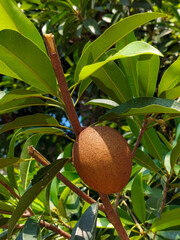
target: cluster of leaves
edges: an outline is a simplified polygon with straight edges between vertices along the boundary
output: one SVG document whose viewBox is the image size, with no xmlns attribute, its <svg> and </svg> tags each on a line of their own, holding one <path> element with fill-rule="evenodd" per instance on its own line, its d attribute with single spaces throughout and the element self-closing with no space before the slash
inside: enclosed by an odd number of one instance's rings
<svg viewBox="0 0 180 240">
<path fill-rule="evenodd" d="M 86 105 L 101 107 L 105 113 L 98 119 L 101 124 L 110 125 L 117 128 L 122 132 L 132 149 L 139 133 L 145 116 L 148 125 L 141 142 L 141 146 L 137 149 L 130 181 L 121 194 L 121 198 L 117 209 L 125 228 L 132 240 L 144 238 L 157 239 L 178 239 L 180 222 L 179 218 L 180 210 L 177 199 L 180 195 L 179 190 L 180 122 L 180 104 L 178 100 L 180 89 L 180 58 L 176 59 L 159 79 L 160 56 L 164 57 L 161 52 L 144 41 L 138 41 L 133 32 L 137 28 L 153 20 L 156 27 L 153 32 L 158 31 L 157 26 L 164 26 L 167 18 L 163 13 L 143 13 L 130 16 L 119 22 L 120 18 L 136 8 L 130 1 L 124 1 L 125 5 L 112 1 L 108 6 L 107 1 L 98 1 L 100 5 L 95 8 L 95 1 L 72 1 L 55 1 L 22 1 L 21 7 L 37 20 L 39 27 L 43 26 L 57 34 L 57 27 L 60 35 L 63 29 L 64 34 L 56 39 L 64 45 L 63 54 L 67 56 L 78 46 L 73 43 L 70 52 L 66 53 L 70 38 L 76 43 L 75 37 L 79 38 L 78 45 L 79 52 L 81 43 L 81 38 L 86 39 L 82 54 L 77 64 L 74 76 L 74 87 L 79 86 L 77 102 L 92 82 L 103 92 L 104 98 L 92 99 Z M 0 174 L 0 226 L 5 229 L 9 225 L 9 238 L 12 233 L 16 234 L 17 239 L 25 239 L 29 236 L 35 239 L 57 239 L 57 233 L 40 228 L 41 220 L 60 226 L 61 230 L 72 234 L 71 238 L 75 239 L 77 231 L 97 239 L 118 239 L 117 234 L 102 212 L 98 212 L 98 204 L 90 206 L 54 176 L 61 170 L 69 180 L 83 191 L 98 199 L 97 193 L 90 189 L 81 181 L 72 164 L 68 162 L 71 157 L 72 139 L 72 129 L 61 125 L 58 120 L 58 115 L 53 114 L 53 109 L 64 114 L 65 110 L 58 88 L 55 76 L 41 36 L 35 27 L 15 5 L 9 0 L 5 1 L 0 0 L 0 30 L 0 73 L 26 84 L 17 85 L 17 89 L 10 91 L 6 88 L 1 92 L 0 107 L 0 114 L 6 114 L 26 108 L 36 106 L 41 107 L 47 114 L 40 112 L 18 118 L 1 126 L 0 133 L 15 130 L 11 136 L 7 157 L 0 159 L 0 169 L 7 169 L 7 175 Z M 36 148 L 45 134 L 56 136 L 63 136 L 66 144 L 71 142 L 51 165 L 42 169 L 36 174 L 41 167 L 27 154 L 27 147 L 32 145 Z M 178 57 L 176 44 L 179 38 L 174 38 L 174 42 L 166 46 L 162 44 L 163 54 L 174 45 L 174 56 Z M 87 41 L 92 33 L 96 36 L 111 23 L 117 23 L 110 27 L 92 43 Z M 30 205 L 36 216 L 27 217 L 22 215 Z M 113 12 L 114 7 L 124 7 L 123 15 L 118 16 L 119 12 Z M 155 1 L 158 8 L 164 9 L 166 1 Z M 97 9 L 105 4 L 110 13 L 104 15 L 104 10 Z M 16 155 L 15 149 L 24 142 L 20 154 Z M 7 231 L 2 231 L 0 239 L 7 239 Z M 176 27 L 178 23 L 172 18 L 175 23 L 173 36 L 177 35 Z M 168 7 L 176 12 L 176 8 L 170 2 Z M 157 36 L 151 33 L 151 38 L 155 44 Z M 46 9 L 39 14 L 34 10 L 39 8 Z M 117 195 L 111 195 L 111 199 L 114 203 Z M 102 21 L 94 20 L 96 13 Z M 165 34 L 156 42 L 160 44 Z M 154 19 L 162 17 L 157 24 Z M 65 9 L 64 14 L 56 12 Z M 90 25 L 97 32 L 91 32 Z M 21 224 L 26 224 L 21 232 Z M 50 15 L 55 11 L 54 18 Z M 146 6 L 151 6 L 146 0 Z M 177 13 L 174 18 L 179 19 Z M 133 1 L 137 4 L 142 1 Z M 22 196 L 17 203 L 17 198 Z M 68 37 L 63 40 L 64 35 Z M 157 81 L 159 85 L 157 91 Z"/>
</svg>

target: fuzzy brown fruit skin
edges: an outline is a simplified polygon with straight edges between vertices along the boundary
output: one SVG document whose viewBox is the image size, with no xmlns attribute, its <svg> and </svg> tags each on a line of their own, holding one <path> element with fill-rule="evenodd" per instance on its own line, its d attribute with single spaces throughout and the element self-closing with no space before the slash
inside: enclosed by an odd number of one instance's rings
<svg viewBox="0 0 180 240">
<path fill-rule="evenodd" d="M 72 156 L 75 167 L 79 175 L 86 184 L 93 189 L 99 192 L 106 194 L 110 194 L 118 192 L 122 190 L 128 182 L 129 180 L 132 168 L 132 154 L 129 146 L 126 141 L 119 132 L 112 128 L 105 126 L 94 126 L 85 128 L 79 135 L 74 144 L 73 149 Z"/>
</svg>

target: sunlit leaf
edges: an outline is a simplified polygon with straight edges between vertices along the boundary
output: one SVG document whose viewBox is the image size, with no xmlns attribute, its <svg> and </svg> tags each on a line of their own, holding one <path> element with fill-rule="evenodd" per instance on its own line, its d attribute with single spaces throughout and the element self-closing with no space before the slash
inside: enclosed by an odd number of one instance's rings
<svg viewBox="0 0 180 240">
<path fill-rule="evenodd" d="M 71 239 L 72 240 L 79 240 L 83 238 L 84 239 L 95 240 L 96 230 L 96 223 L 97 219 L 99 202 L 95 202 L 97 203 L 92 204 L 85 212 L 80 219 L 74 228 L 72 232 Z"/>
<path fill-rule="evenodd" d="M 55 160 L 51 165 L 49 165 L 43 168 L 43 175 L 42 173 L 42 169 L 40 174 L 38 173 L 34 178 L 34 184 L 31 185 L 23 195 L 19 201 L 17 206 L 9 222 L 8 235 L 8 239 L 9 239 L 16 224 L 19 219 L 24 212 L 34 200 L 40 193 L 52 180 L 55 176 L 60 170 L 62 168 L 66 161 L 65 159 Z M 37 182 L 37 178 L 39 179 Z"/>
</svg>

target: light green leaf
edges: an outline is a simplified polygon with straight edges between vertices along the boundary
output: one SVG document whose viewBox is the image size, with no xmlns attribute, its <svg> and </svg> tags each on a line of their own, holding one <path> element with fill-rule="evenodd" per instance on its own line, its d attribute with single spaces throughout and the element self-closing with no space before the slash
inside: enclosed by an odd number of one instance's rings
<svg viewBox="0 0 180 240">
<path fill-rule="evenodd" d="M 178 85 L 177 86 L 172 88 L 165 91 L 160 95 L 162 98 L 171 99 L 175 99 L 179 97 L 180 97 L 180 84 Z"/>
<path fill-rule="evenodd" d="M 142 173 L 139 173 L 135 178 L 133 182 L 131 190 L 131 194 L 132 204 L 134 212 L 138 218 L 142 223 L 144 223 L 146 218 L 146 213 L 145 204 L 143 188 Z"/>
<path fill-rule="evenodd" d="M 128 81 L 132 92 L 135 97 L 139 96 L 139 87 L 137 77 L 137 61 L 139 57 L 137 56 L 133 57 L 131 57 L 118 59 L 118 64 L 126 77 L 126 78 Z M 116 50 L 118 51 L 125 47 L 128 44 L 134 41 L 137 41 L 133 31 L 127 35 L 117 42 L 116 46 Z"/>
<path fill-rule="evenodd" d="M 24 212 L 34 200 L 40 193 L 52 180 L 60 170 L 63 166 L 67 160 L 63 159 L 61 159 L 55 161 L 49 165 L 45 167 L 40 170 L 41 172 L 37 174 L 38 175 L 34 177 L 32 184 L 23 195 L 19 201 L 17 206 L 9 222 L 8 233 L 8 239 L 10 239 L 10 237 L 17 222 L 21 216 Z M 38 177 L 38 181 L 37 179 Z"/>
<path fill-rule="evenodd" d="M 159 56 L 155 55 L 143 55 L 145 56 L 140 56 L 138 62 L 137 66 L 138 70 L 138 76 L 139 88 L 140 96 L 153 96 L 156 89 L 156 85 L 159 69 L 159 65 L 160 61 L 159 60 Z"/>
<path fill-rule="evenodd" d="M 30 137 L 29 137 L 24 144 L 21 152 L 20 158 L 25 159 L 31 159 L 31 158 L 28 152 L 28 147 L 31 146 L 36 147 L 36 146 L 38 142 L 41 137 L 41 135 L 34 135 Z M 21 181 L 24 188 L 25 190 L 27 186 L 27 180 L 29 169 L 31 162 L 32 161 L 27 161 L 20 163 L 20 169 Z M 22 132 L 19 133 L 22 134 Z"/>
<path fill-rule="evenodd" d="M 26 160 L 23 159 L 14 157 L 15 158 L 0 158 L 0 169 L 2 169 L 13 165 L 19 163 Z"/>
<path fill-rule="evenodd" d="M 122 49 L 113 55 L 108 57 L 105 61 L 103 61 L 85 66 L 86 67 L 83 67 L 79 75 L 79 79 L 80 81 L 90 76 L 90 75 L 109 62 L 112 61 L 122 58 L 131 57 L 144 54 L 153 54 L 161 56 L 163 55 L 156 49 L 147 43 L 146 42 L 136 41 L 135 41 L 130 43 Z"/>
<path fill-rule="evenodd" d="M 0 210 L 8 211 L 9 212 L 13 212 L 14 211 L 14 207 L 8 203 L 4 202 L 5 201 L 0 201 Z"/>
<path fill-rule="evenodd" d="M 13 121 L 3 125 L 1 125 L 0 130 L 0 134 L 7 131 L 18 128 L 27 127 L 41 126 L 45 126 L 60 127 L 60 126 L 56 119 L 49 115 L 45 114 L 37 113 L 37 114 L 25 116 L 17 118 Z"/>
<path fill-rule="evenodd" d="M 170 66 L 165 72 L 161 79 L 158 90 L 158 96 L 162 96 L 160 95 L 165 91 L 172 89 L 180 83 L 180 57 L 178 57 L 178 59 L 172 64 Z"/>
<path fill-rule="evenodd" d="M 40 34 L 34 25 L 13 2 L 12 0 L 0 0 L 0 13 L 1 11 L 0 18 L 0 31 L 4 29 L 9 29 L 14 30 L 19 32 L 23 35 L 28 38 L 33 42 L 46 53 L 46 51 L 44 43 L 42 38 Z"/>
<path fill-rule="evenodd" d="M 75 240 L 79 238 L 87 239 L 91 240 L 95 240 L 96 230 L 96 224 L 98 212 L 99 204 L 99 202 L 97 202 L 88 207 L 88 208 L 77 223 L 73 229 L 71 237 L 71 240 Z"/>
<path fill-rule="evenodd" d="M 138 98 L 132 99 L 127 102 L 116 107 L 108 111 L 104 116 L 100 117 L 101 121 L 105 120 L 109 120 L 126 116 L 137 115 L 142 115 L 154 113 L 171 113 L 175 115 L 176 116 L 180 116 L 180 103 L 174 100 L 164 99 L 152 97 L 142 97 Z"/>
<path fill-rule="evenodd" d="M 175 146 L 172 150 L 170 160 L 171 166 L 173 170 L 180 156 L 180 135 Z"/>
<path fill-rule="evenodd" d="M 15 31 L 11 30 L 2 30 L 0 33 L 0 60 L 4 62 L 14 73 L 18 75 L 21 80 L 36 88 L 43 92 L 53 94 L 51 95 L 57 96 L 57 87 L 56 78 L 49 57 L 42 51 L 32 42 L 28 39 L 24 37 L 19 33 Z M 0 71 L 1 74 L 1 68 Z M 4 74 L 4 68 L 3 71 Z M 8 71 L 7 74 L 8 76 Z"/>
<path fill-rule="evenodd" d="M 158 218 L 156 218 L 152 225 L 151 229 L 149 229 L 153 232 L 155 232 L 167 229 L 171 227 L 174 227 L 180 225 L 180 217 L 179 219 L 180 213 L 180 209 L 172 209 L 174 210 L 170 210 L 163 213 L 162 214 L 160 219 Z"/>
<path fill-rule="evenodd" d="M 115 107 L 119 105 L 115 102 L 109 99 L 94 99 L 89 101 L 85 104 L 88 105 L 95 105 L 110 109 L 113 109 L 111 108 Z"/>
<path fill-rule="evenodd" d="M 10 76 L 10 77 L 21 80 L 21 78 L 15 73 L 11 70 L 12 69 L 8 67 L 4 62 L 0 60 L 0 71 L 2 75 Z"/>
<path fill-rule="evenodd" d="M 83 66 L 94 63 L 98 60 L 101 55 L 122 38 L 135 29 L 139 26 L 143 24 L 156 18 L 165 16 L 164 14 L 158 13 L 142 13 L 140 14 L 136 14 L 121 20 L 107 29 L 102 35 L 87 47 L 80 59 L 77 66 L 75 74 L 75 81 L 76 83 L 79 79 L 79 74 Z"/>
</svg>

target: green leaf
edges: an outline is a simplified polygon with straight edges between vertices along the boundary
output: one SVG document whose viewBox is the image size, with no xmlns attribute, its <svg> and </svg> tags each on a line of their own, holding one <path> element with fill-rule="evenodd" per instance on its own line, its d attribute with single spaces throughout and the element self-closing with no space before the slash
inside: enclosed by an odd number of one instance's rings
<svg viewBox="0 0 180 240">
<path fill-rule="evenodd" d="M 59 107 L 59 105 L 57 106 L 56 104 L 58 103 L 54 103 L 53 98 L 51 103 L 51 99 L 45 97 L 41 94 L 37 92 L 29 90 L 21 89 L 16 89 L 4 95 L 0 100 L 0 114 L 2 114 L 15 111 L 22 108 L 30 106 L 44 105 L 45 106 L 49 105 L 54 106 L 52 105 Z M 46 100 L 47 99 L 50 101 L 45 102 L 40 99 L 41 98 Z"/>
<path fill-rule="evenodd" d="M 170 66 L 165 72 L 161 79 L 158 90 L 158 96 L 162 97 L 161 96 L 161 95 L 165 90 L 165 95 L 166 93 L 166 91 L 172 89 L 178 84 L 180 83 L 180 57 L 178 57 L 178 59 L 172 64 Z"/>
<path fill-rule="evenodd" d="M 23 36 L 19 33 L 15 31 L 7 29 L 9 30 L 4 30 L 0 31 L 0 60 L 4 62 L 12 71 L 18 75 L 21 80 L 46 93 L 49 93 L 57 97 L 57 89 L 56 78 L 49 57 L 32 42 L 28 39 Z M 8 75 L 8 72 L 5 74 Z M 0 71 L 1 74 L 1 68 Z M 3 71 L 4 74 L 4 68 Z"/>
<path fill-rule="evenodd" d="M 36 180 L 34 180 L 35 183 L 31 185 L 23 195 L 19 201 L 17 206 L 9 222 L 8 235 L 8 239 L 10 239 L 10 237 L 17 222 L 21 216 L 24 212 L 34 200 L 40 193 L 52 180 L 64 165 L 66 161 L 65 159 L 61 159 L 55 161 L 51 164 L 45 167 L 41 169 L 41 175 L 40 177 L 38 173 L 35 177 Z M 37 182 L 37 176 L 39 180 Z M 43 169 L 43 175 L 42 173 L 42 169 Z"/>
<path fill-rule="evenodd" d="M 141 141 L 144 147 L 150 155 L 159 160 L 163 161 L 163 156 L 164 152 L 163 145 L 158 136 L 154 128 L 151 128 L 146 130 Z"/>
<path fill-rule="evenodd" d="M 132 93 L 129 84 L 120 68 L 119 68 L 113 61 L 108 63 L 101 68 L 99 69 L 95 72 L 93 74 L 91 77 L 92 78 L 94 83 L 105 93 L 113 100 L 118 103 L 120 104 L 123 102 L 125 102 L 132 98 Z"/>
<path fill-rule="evenodd" d="M 46 51 L 44 43 L 42 38 L 40 34 L 34 25 L 22 12 L 13 2 L 14 1 L 9 0 L 3 1 L 5 0 L 0 0 L 0 13 L 1 11 L 0 18 L 0 31 L 4 29 L 9 29 L 14 30 L 19 32 L 23 35 L 28 38 L 33 42 L 46 53 Z"/>
<path fill-rule="evenodd" d="M 131 194 L 132 204 L 134 212 L 138 218 L 142 223 L 144 223 L 146 219 L 146 213 L 145 204 L 143 188 L 142 173 L 139 173 L 135 178 L 133 182 L 131 190 Z"/>
<path fill-rule="evenodd" d="M 171 166 L 173 170 L 180 156 L 180 135 L 175 146 L 172 150 L 170 160 Z"/>
<path fill-rule="evenodd" d="M 20 158 L 25 159 L 29 159 L 31 158 L 28 152 L 28 146 L 31 146 L 36 147 L 36 146 L 38 142 L 41 137 L 41 135 L 34 135 L 30 137 L 29 137 L 24 144 L 21 152 Z M 20 169 L 21 181 L 24 188 L 24 190 L 27 186 L 27 180 L 29 169 L 31 162 L 32 161 L 26 161 L 21 163 L 20 164 Z"/>
<path fill-rule="evenodd" d="M 43 126 L 47 126 L 60 127 L 60 126 L 56 119 L 49 115 L 40 113 L 37 113 L 37 114 L 25 116 L 17 118 L 13 121 L 3 125 L 1 125 L 0 132 L 0 134 L 13 129 L 25 127 Z"/>
<path fill-rule="evenodd" d="M 140 56 L 138 62 L 137 66 L 138 70 L 138 76 L 139 88 L 140 96 L 153 96 L 156 89 L 156 85 L 159 69 L 159 65 L 160 61 L 159 60 L 159 56 L 155 55 L 146 55 L 144 56 Z"/>
<path fill-rule="evenodd" d="M 158 172 L 158 168 L 150 157 L 149 155 L 148 155 L 144 152 L 139 149 L 137 149 L 134 157 L 135 162 L 144 167 L 147 168 L 156 173 L 159 174 Z"/>
<path fill-rule="evenodd" d="M 19 163 L 26 160 L 23 159 L 14 157 L 15 158 L 0 158 L 0 169 L 2 169 L 13 165 Z"/>
<path fill-rule="evenodd" d="M 6 75 L 11 77 L 17 79 L 21 80 L 21 78 L 15 73 L 11 70 L 12 69 L 8 67 L 4 62 L 0 60 L 0 71 L 2 75 Z"/>
<path fill-rule="evenodd" d="M 132 99 L 127 102 L 116 107 L 108 111 L 104 116 L 100 117 L 101 121 L 105 120 L 109 120 L 126 116 L 138 115 L 142 115 L 154 113 L 171 113 L 175 115 L 176 116 L 180 116 L 180 103 L 174 100 L 164 99 L 152 97 L 142 97 L 138 98 Z"/>
<path fill-rule="evenodd" d="M 137 69 L 136 65 L 137 65 L 138 56 L 134 56 L 136 57 L 131 57 L 118 59 L 118 64 L 122 70 L 128 81 L 132 92 L 133 94 L 133 96 L 139 96 L 139 89 L 137 77 Z M 128 44 L 134 41 L 137 41 L 133 31 L 127 35 L 117 42 L 116 46 L 116 50 L 118 50 L 118 51 L 123 48 Z"/>
<path fill-rule="evenodd" d="M 101 33 L 97 22 L 96 20 L 92 18 L 87 18 L 89 19 L 85 19 L 83 22 L 83 26 L 91 33 L 95 35 L 99 35 Z"/>
<path fill-rule="evenodd" d="M 26 222 L 22 232 L 22 239 L 27 240 L 40 240 L 39 236 L 40 232 L 40 226 L 38 218 L 37 219 L 34 217 L 30 217 Z"/>
<path fill-rule="evenodd" d="M 61 135 L 59 136 L 65 135 L 65 132 L 62 130 L 58 128 L 52 127 L 38 127 L 34 128 L 30 128 L 21 132 L 19 135 L 22 134 L 30 134 L 35 133 L 42 134 L 46 134 Z"/>
<path fill-rule="evenodd" d="M 153 232 L 155 232 L 167 229 L 171 227 L 174 227 L 180 225 L 180 217 L 179 219 L 180 213 L 180 209 L 172 209 L 174 210 L 170 210 L 163 213 L 162 214 L 160 219 L 158 218 L 156 218 L 152 225 L 151 229 L 149 229 Z"/>
<path fill-rule="evenodd" d="M 0 201 L 0 210 L 3 210 L 9 212 L 14 212 L 14 207 L 8 203 L 3 202 L 5 201 Z"/>
<path fill-rule="evenodd" d="M 102 35 L 87 47 L 80 59 L 77 66 L 75 74 L 75 81 L 76 83 L 79 79 L 79 74 L 84 65 L 95 63 L 103 53 L 117 42 L 122 38 L 135 29 L 139 26 L 143 24 L 156 18 L 165 16 L 164 14 L 158 13 L 143 13 L 141 14 L 136 14 L 121 20 L 107 29 Z"/>
<path fill-rule="evenodd" d="M 89 101 L 84 105 L 95 105 L 110 109 L 112 109 L 112 108 L 117 106 L 119 105 L 115 102 L 109 99 L 94 99 Z"/>
<path fill-rule="evenodd" d="M 154 54 L 162 56 L 162 54 L 156 49 L 147 43 L 145 42 L 137 41 L 135 41 L 130 43 L 122 49 L 113 55 L 108 57 L 105 61 L 104 61 L 84 66 L 86 67 L 83 67 L 79 75 L 79 79 L 80 81 L 90 76 L 90 75 L 109 62 L 112 61 L 122 58 L 131 57 L 144 54 Z"/>
<path fill-rule="evenodd" d="M 95 240 L 96 230 L 96 225 L 98 212 L 99 202 L 97 202 L 88 207 L 88 208 L 82 216 L 78 222 L 73 229 L 71 237 L 71 240 L 78 240 L 82 239 Z"/>
</svg>

